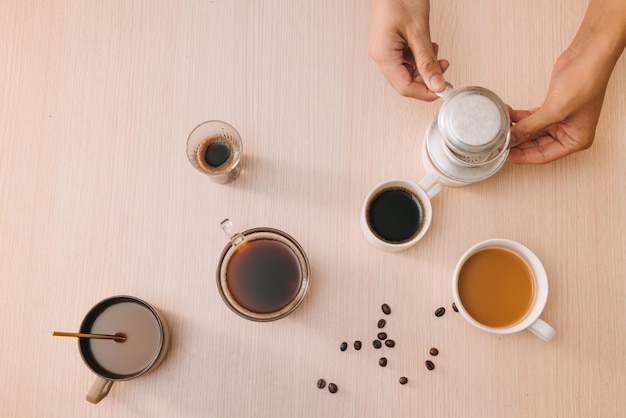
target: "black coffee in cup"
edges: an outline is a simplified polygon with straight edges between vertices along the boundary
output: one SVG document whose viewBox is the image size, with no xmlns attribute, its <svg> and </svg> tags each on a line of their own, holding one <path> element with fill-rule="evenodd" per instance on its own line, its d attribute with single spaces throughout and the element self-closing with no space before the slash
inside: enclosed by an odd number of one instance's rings
<svg viewBox="0 0 626 418">
<path fill-rule="evenodd" d="M 409 241 L 417 235 L 420 231 L 424 221 L 423 207 L 419 199 L 413 192 L 406 188 L 400 187 L 390 187 L 382 190 L 372 198 L 367 210 L 367 221 L 370 228 L 375 235 L 380 239 L 387 242 L 396 244 Z"/>
<path fill-rule="evenodd" d="M 271 228 L 256 228 L 247 230 L 241 233 L 236 232 L 230 220 L 226 219 L 220 224 L 230 239 L 221 256 L 217 271 L 217 283 L 219 292 L 227 306 L 243 318 L 256 321 L 273 321 L 287 316 L 299 306 L 307 291 L 309 280 L 309 263 L 303 249 L 292 237 L 282 231 Z"/>
<path fill-rule="evenodd" d="M 279 311 L 290 303 L 297 295 L 302 281 L 302 273 L 299 260 L 295 253 L 283 242 L 271 239 L 254 239 L 239 245 L 231 257 L 226 272 L 226 284 L 231 295 L 238 304 L 253 312 L 265 314 Z"/>
</svg>

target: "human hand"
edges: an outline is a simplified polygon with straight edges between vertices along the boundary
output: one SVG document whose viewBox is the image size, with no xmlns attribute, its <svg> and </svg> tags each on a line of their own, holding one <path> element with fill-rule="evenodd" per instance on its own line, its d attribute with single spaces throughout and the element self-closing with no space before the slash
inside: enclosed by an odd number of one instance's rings
<svg viewBox="0 0 626 418">
<path fill-rule="evenodd" d="M 438 97 L 434 92 L 442 91 L 445 87 L 445 82 L 443 74 L 449 66 L 448 60 L 437 60 L 438 46 L 430 40 L 429 13 L 430 9 L 429 0 L 371 0 L 370 6 L 368 50 L 370 55 L 379 66 L 390 83 L 401 95 L 427 101 L 433 101 Z"/>
<path fill-rule="evenodd" d="M 585 16 L 577 33 L 568 49 L 560 55 L 554 66 L 546 98 L 541 107 L 530 110 L 509 110 L 512 122 L 509 161 L 516 163 L 529 164 L 547 163 L 575 152 L 589 148 L 593 142 L 608 82 L 616 63 L 626 46 L 626 3 L 622 0 L 590 0 Z"/>
<path fill-rule="evenodd" d="M 553 161 L 578 151 L 589 148 L 593 143 L 607 85 L 610 71 L 597 71 L 584 56 L 568 49 L 558 59 L 554 67 L 546 99 L 540 107 L 529 110 L 509 110 L 512 122 L 510 148 L 509 161 L 520 164 L 539 164 Z"/>
</svg>

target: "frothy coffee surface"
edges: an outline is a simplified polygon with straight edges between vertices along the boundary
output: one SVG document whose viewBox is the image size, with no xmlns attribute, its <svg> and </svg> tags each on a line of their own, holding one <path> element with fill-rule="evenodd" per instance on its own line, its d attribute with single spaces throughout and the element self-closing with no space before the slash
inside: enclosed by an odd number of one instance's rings
<svg viewBox="0 0 626 418">
<path fill-rule="evenodd" d="M 233 163 L 235 156 L 235 144 L 232 138 L 227 135 L 214 135 L 203 140 L 196 150 L 196 160 L 199 166 L 205 171 L 209 173 L 217 173 L 228 170 Z"/>
</svg>

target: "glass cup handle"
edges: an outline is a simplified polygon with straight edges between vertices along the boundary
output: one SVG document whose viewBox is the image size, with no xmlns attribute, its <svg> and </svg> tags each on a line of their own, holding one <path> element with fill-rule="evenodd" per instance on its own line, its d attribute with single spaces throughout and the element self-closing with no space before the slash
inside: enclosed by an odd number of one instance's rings
<svg viewBox="0 0 626 418">
<path fill-rule="evenodd" d="M 454 89 L 451 83 L 447 82 L 446 81 L 446 85 L 445 89 L 439 92 L 435 92 L 435 94 L 445 100 L 448 95 L 454 91 Z"/>
<path fill-rule="evenodd" d="M 96 404 L 98 403 L 107 396 L 114 382 L 110 380 L 104 379 L 96 375 L 96 379 L 90 388 L 86 396 L 86 400 L 92 403 Z"/>
<path fill-rule="evenodd" d="M 556 332 L 554 328 L 544 321 L 538 318 L 534 323 L 527 328 L 535 335 L 541 339 L 547 342 L 554 338 Z"/>
<path fill-rule="evenodd" d="M 245 238 L 241 233 L 237 232 L 236 228 L 235 228 L 233 223 L 228 218 L 223 220 L 220 224 L 221 227 L 228 237 L 231 242 L 233 246 L 236 246 L 243 242 Z"/>
</svg>

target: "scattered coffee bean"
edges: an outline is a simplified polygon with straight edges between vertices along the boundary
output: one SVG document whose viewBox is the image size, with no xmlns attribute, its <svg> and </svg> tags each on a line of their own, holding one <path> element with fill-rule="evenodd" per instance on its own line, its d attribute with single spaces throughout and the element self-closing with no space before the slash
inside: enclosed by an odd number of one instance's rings
<svg viewBox="0 0 626 418">
<path fill-rule="evenodd" d="M 346 351 L 346 350 L 348 346 L 349 345 L 345 342 L 342 342 L 340 346 L 340 350 L 342 351 Z"/>
<path fill-rule="evenodd" d="M 381 332 L 377 334 L 377 337 L 378 339 L 383 341 L 387 339 L 387 334 L 385 332 Z"/>
<path fill-rule="evenodd" d="M 377 324 L 377 327 L 380 329 L 384 328 L 386 324 L 386 320 L 384 319 L 380 319 Z"/>
<path fill-rule="evenodd" d="M 459 312 L 459 311 L 455 303 L 453 302 L 452 304 L 452 308 L 454 312 Z"/>
<path fill-rule="evenodd" d="M 389 339 L 385 341 L 385 344 L 386 346 L 391 348 L 395 346 L 395 341 L 391 339 Z"/>
<path fill-rule="evenodd" d="M 333 383 L 329 383 L 328 386 L 328 388 L 329 392 L 334 394 L 335 393 L 339 390 L 338 389 L 337 385 Z"/>
<path fill-rule="evenodd" d="M 408 382 L 408 378 L 403 376 L 399 378 L 399 383 L 403 385 L 407 384 Z"/>
<path fill-rule="evenodd" d="M 387 362 L 387 358 L 383 357 L 382 356 L 379 360 L 379 364 L 381 367 L 385 367 L 386 366 L 388 361 Z"/>
<path fill-rule="evenodd" d="M 435 367 L 434 363 L 432 361 L 428 360 L 426 360 L 425 364 L 427 369 L 429 370 L 433 370 Z"/>
<path fill-rule="evenodd" d="M 391 310 L 388 304 L 384 303 L 381 307 L 382 310 L 384 314 L 389 315 L 391 312 Z"/>
<path fill-rule="evenodd" d="M 378 349 L 382 347 L 382 344 L 380 340 L 374 340 L 373 343 L 374 348 Z"/>
<path fill-rule="evenodd" d="M 433 347 L 429 351 L 430 355 L 435 356 L 437 356 L 439 352 L 438 349 Z"/>
<path fill-rule="evenodd" d="M 435 316 L 440 317 L 444 315 L 446 310 L 445 309 L 444 307 L 439 307 L 435 312 Z"/>
<path fill-rule="evenodd" d="M 317 382 L 317 386 L 319 389 L 323 389 L 326 385 L 326 381 L 323 379 L 319 379 Z"/>
<path fill-rule="evenodd" d="M 355 341 L 353 345 L 354 345 L 354 349 L 358 351 L 359 350 L 362 348 L 362 342 L 357 340 L 358 341 Z"/>
</svg>

